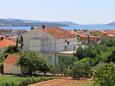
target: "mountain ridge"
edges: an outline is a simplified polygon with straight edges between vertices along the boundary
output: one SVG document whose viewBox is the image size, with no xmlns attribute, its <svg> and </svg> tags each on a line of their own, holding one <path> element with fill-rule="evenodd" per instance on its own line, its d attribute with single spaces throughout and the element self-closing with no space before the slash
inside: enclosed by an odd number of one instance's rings
<svg viewBox="0 0 115 86">
<path fill-rule="evenodd" d="M 111 25 L 115 26 L 115 21 L 110 23 L 107 25 Z"/>
<path fill-rule="evenodd" d="M 19 19 L 5 18 L 7 19 L 0 19 L 0 26 L 40 26 L 44 24 L 48 26 L 64 26 L 75 25 L 79 25 L 72 22 L 68 21 L 56 22 L 42 21 L 33 20 Z"/>
</svg>

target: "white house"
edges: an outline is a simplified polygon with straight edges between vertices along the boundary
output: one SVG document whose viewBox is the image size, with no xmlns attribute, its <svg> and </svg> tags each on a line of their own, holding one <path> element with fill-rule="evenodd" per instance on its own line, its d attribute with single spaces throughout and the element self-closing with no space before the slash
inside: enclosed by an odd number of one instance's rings
<svg viewBox="0 0 115 86">
<path fill-rule="evenodd" d="M 77 40 L 76 35 L 73 34 L 68 31 L 63 29 L 64 28 L 56 27 L 47 27 L 43 26 L 40 28 L 36 28 L 22 35 L 23 39 L 23 50 L 27 50 L 38 51 L 42 53 L 48 57 L 49 61 L 53 64 L 57 64 L 58 62 L 58 57 L 61 53 L 61 52 L 65 53 L 63 52 L 71 51 L 75 51 L 77 47 Z"/>
</svg>

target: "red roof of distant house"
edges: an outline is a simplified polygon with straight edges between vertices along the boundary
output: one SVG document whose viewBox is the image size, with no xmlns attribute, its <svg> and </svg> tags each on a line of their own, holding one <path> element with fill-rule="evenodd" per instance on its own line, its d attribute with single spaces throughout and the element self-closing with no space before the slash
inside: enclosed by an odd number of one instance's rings
<svg viewBox="0 0 115 86">
<path fill-rule="evenodd" d="M 5 59 L 3 63 L 6 64 L 15 64 L 17 60 L 17 57 L 14 55 L 8 55 L 6 59 Z"/>
<path fill-rule="evenodd" d="M 76 35 L 80 35 L 79 36 L 84 38 L 88 38 L 88 34 L 87 34 L 83 31 L 71 31 L 69 32 Z M 100 38 L 100 36 L 94 36 L 90 34 L 89 33 L 89 38 Z"/>
<path fill-rule="evenodd" d="M 5 38 L 1 40 L 0 43 L 0 48 L 4 48 L 10 46 L 15 46 L 16 44 L 17 43 L 11 40 L 7 39 L 5 39 Z"/>
<path fill-rule="evenodd" d="M 67 30 L 62 29 L 64 28 L 56 27 L 51 27 L 49 28 L 47 27 L 41 30 L 59 39 L 64 39 L 71 38 L 75 38 L 76 36 L 76 35 L 71 33 Z"/>
<path fill-rule="evenodd" d="M 112 38 L 115 37 L 115 30 L 105 30 L 101 31 L 98 31 L 108 37 Z"/>
</svg>

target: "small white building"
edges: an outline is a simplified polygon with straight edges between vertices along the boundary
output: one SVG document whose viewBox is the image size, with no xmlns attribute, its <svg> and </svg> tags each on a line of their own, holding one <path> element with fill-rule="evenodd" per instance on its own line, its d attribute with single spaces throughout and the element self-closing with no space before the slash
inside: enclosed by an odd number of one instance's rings
<svg viewBox="0 0 115 86">
<path fill-rule="evenodd" d="M 68 31 L 63 29 L 64 28 L 56 27 L 46 27 L 44 26 L 40 28 L 36 28 L 22 35 L 23 39 L 23 50 L 39 51 L 40 52 L 50 58 L 48 58 L 50 62 L 50 63 L 54 64 L 58 64 L 58 56 L 62 53 L 60 52 L 71 51 L 75 51 L 77 47 L 77 40 L 76 35 L 73 34 Z"/>
</svg>

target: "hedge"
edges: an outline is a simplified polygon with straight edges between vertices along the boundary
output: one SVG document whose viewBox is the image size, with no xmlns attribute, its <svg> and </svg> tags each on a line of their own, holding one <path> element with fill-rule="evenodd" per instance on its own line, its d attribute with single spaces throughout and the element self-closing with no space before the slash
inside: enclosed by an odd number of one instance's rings
<svg viewBox="0 0 115 86">
<path fill-rule="evenodd" d="M 36 83 L 42 81 L 53 79 L 52 77 L 25 77 L 11 76 L 1 76 L 0 79 L 0 86 L 26 86 L 30 84 Z"/>
</svg>

